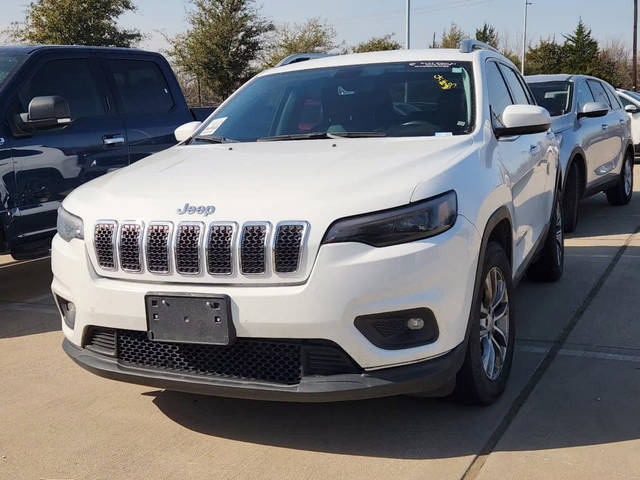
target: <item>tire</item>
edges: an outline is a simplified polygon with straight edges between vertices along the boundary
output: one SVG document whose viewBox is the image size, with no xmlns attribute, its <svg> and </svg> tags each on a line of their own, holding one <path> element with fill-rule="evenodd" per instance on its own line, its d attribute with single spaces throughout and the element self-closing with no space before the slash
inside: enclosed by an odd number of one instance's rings
<svg viewBox="0 0 640 480">
<path fill-rule="evenodd" d="M 564 265 L 564 227 L 562 214 L 563 210 L 562 206 L 559 200 L 559 195 L 556 195 L 555 203 L 553 209 L 548 231 L 542 248 L 537 257 L 528 268 L 527 275 L 532 281 L 553 282 L 558 280 L 562 277 Z"/>
<path fill-rule="evenodd" d="M 486 405 L 493 403 L 504 392 L 511 368 L 515 341 L 515 326 L 511 301 L 513 288 L 511 267 L 503 248 L 497 242 L 490 242 L 487 247 L 482 269 L 481 284 L 472 304 L 470 319 L 470 328 L 465 359 L 461 368 L 457 375 L 454 397 L 467 403 Z"/>
<path fill-rule="evenodd" d="M 634 159 L 633 155 L 627 154 L 624 160 L 617 185 L 605 191 L 609 204 L 615 206 L 620 206 L 627 205 L 631 200 L 633 193 L 633 177 Z"/>
<path fill-rule="evenodd" d="M 571 165 L 567 175 L 562 203 L 563 207 L 564 231 L 566 233 L 570 233 L 575 231 L 578 223 L 579 213 L 580 190 L 579 185 L 579 170 L 575 163 Z"/>
</svg>

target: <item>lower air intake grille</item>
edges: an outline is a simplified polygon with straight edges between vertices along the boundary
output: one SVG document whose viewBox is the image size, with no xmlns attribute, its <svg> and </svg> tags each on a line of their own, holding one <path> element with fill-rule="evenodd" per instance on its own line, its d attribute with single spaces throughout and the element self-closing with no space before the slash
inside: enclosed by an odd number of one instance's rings
<svg viewBox="0 0 640 480">
<path fill-rule="evenodd" d="M 249 274 L 259 274 L 265 272 L 265 241 L 267 230 L 267 225 L 245 225 L 243 229 L 241 245 L 241 265 L 242 273 Z"/>
<path fill-rule="evenodd" d="M 161 224 L 150 225 L 147 234 L 146 252 L 147 262 L 147 269 L 153 273 L 169 273 L 169 257 L 170 225 Z"/>
<path fill-rule="evenodd" d="M 107 269 L 115 269 L 114 248 L 114 238 L 116 226 L 115 223 L 99 223 L 95 225 L 94 236 L 94 242 L 97 260 L 101 267 Z"/>
<path fill-rule="evenodd" d="M 142 229 L 140 225 L 136 224 L 123 224 L 121 228 L 119 247 L 119 255 L 121 267 L 124 271 L 141 272 L 141 241 Z"/>
<path fill-rule="evenodd" d="M 300 257 L 301 243 L 304 230 L 304 225 L 296 224 L 279 225 L 276 234 L 276 239 L 274 248 L 275 264 L 275 268 L 277 272 L 288 273 L 294 272 L 298 270 Z"/>
<path fill-rule="evenodd" d="M 198 224 L 180 224 L 178 228 L 176 244 L 176 270 L 182 274 L 187 274 L 196 275 L 200 273 L 200 241 L 202 226 Z"/>
<path fill-rule="evenodd" d="M 118 354 L 119 362 L 126 365 L 165 370 L 178 373 L 241 379 L 250 379 L 285 384 L 297 384 L 301 378 L 301 344 L 262 340 L 240 339 L 233 345 L 223 346 L 153 342 L 148 340 L 146 332 L 119 330 L 118 335 Z"/>
<path fill-rule="evenodd" d="M 87 349 L 103 355 L 115 356 L 116 352 L 116 331 L 112 329 L 90 327 L 85 335 L 84 347 Z"/>
<path fill-rule="evenodd" d="M 233 225 L 212 225 L 209 231 L 207 253 L 207 266 L 209 274 L 232 274 L 232 253 Z"/>
</svg>

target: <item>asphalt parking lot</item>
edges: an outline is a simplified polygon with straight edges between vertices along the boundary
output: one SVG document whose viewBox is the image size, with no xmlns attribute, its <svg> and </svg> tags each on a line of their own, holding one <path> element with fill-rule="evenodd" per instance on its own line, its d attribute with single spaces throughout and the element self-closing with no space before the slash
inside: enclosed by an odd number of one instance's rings
<svg viewBox="0 0 640 480">
<path fill-rule="evenodd" d="M 558 284 L 521 283 L 517 290 L 516 311 L 518 326 L 516 360 L 507 392 L 497 404 L 486 408 L 469 407 L 444 400 L 403 397 L 334 404 L 280 404 L 216 398 L 163 391 L 101 379 L 76 366 L 62 351 L 58 316 L 48 289 L 51 279 L 49 258 L 21 263 L 0 256 L 0 479 L 296 478 L 507 479 L 587 479 L 640 478 L 640 295 L 640 187 L 630 206 L 610 208 L 602 194 L 583 202 L 579 230 L 567 239 L 565 275 Z M 640 180 L 640 166 L 635 167 L 636 178 Z"/>
</svg>

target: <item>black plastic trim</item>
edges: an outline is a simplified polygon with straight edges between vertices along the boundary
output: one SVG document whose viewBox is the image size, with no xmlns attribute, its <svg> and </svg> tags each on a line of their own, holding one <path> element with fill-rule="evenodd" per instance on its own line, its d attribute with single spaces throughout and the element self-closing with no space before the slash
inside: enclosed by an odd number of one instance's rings
<svg viewBox="0 0 640 480">
<path fill-rule="evenodd" d="M 396 350 L 410 348 L 430 344 L 436 341 L 439 335 L 439 331 L 435 316 L 432 310 L 428 308 L 416 308 L 406 310 L 378 313 L 358 316 L 354 321 L 355 326 L 371 343 L 380 348 L 388 350 Z M 381 334 L 375 324 L 377 322 L 384 322 L 401 321 L 404 323 L 409 319 L 415 317 L 422 318 L 425 322 L 424 327 L 420 330 L 410 330 L 405 327 L 405 332 L 386 336 Z"/>
<path fill-rule="evenodd" d="M 464 342 L 446 354 L 433 359 L 407 365 L 365 372 L 360 374 L 344 374 L 321 376 L 303 376 L 301 382 L 295 385 L 287 385 L 216 378 L 203 378 L 135 368 L 126 368 L 119 365 L 116 359 L 94 353 L 78 347 L 64 338 L 63 349 L 72 359 L 82 367 L 93 373 L 106 378 L 158 388 L 192 393 L 226 397 L 275 401 L 306 402 L 323 402 L 356 400 L 414 393 L 425 393 L 432 392 L 437 395 L 453 381 L 464 360 L 466 342 Z"/>
</svg>

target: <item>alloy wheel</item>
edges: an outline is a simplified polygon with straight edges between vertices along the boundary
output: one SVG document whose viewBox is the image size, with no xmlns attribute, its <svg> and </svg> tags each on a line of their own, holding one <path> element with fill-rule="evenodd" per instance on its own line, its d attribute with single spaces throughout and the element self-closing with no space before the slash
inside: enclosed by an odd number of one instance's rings
<svg viewBox="0 0 640 480">
<path fill-rule="evenodd" d="M 507 351 L 509 347 L 509 301 L 506 282 L 503 272 L 497 267 L 493 267 L 487 274 L 484 281 L 482 302 L 480 308 L 480 328 L 481 362 L 485 373 L 490 380 L 494 380 L 499 377 L 507 357 Z"/>
<path fill-rule="evenodd" d="M 633 185 L 632 164 L 631 160 L 627 159 L 625 163 L 624 170 L 624 183 L 625 195 L 628 196 L 630 195 Z"/>
</svg>

